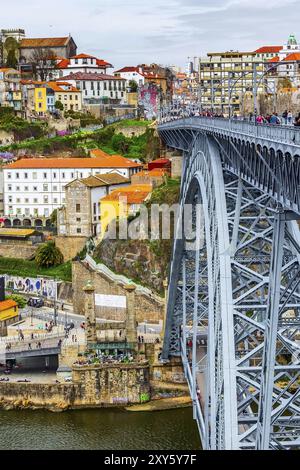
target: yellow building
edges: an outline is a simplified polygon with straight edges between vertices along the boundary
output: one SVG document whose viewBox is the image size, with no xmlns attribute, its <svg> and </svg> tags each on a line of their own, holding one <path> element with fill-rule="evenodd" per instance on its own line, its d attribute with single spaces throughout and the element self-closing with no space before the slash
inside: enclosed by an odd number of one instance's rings
<svg viewBox="0 0 300 470">
<path fill-rule="evenodd" d="M 34 98 L 35 108 L 35 112 L 40 113 L 46 113 L 47 111 L 47 92 L 46 88 L 42 87 L 38 87 L 34 89 Z"/>
<path fill-rule="evenodd" d="M 152 190 L 152 186 L 149 184 L 137 184 L 124 187 L 122 187 L 114 191 L 110 194 L 100 200 L 100 208 L 101 230 L 101 237 L 102 239 L 109 224 L 114 220 L 126 218 L 137 213 L 142 205 L 148 197 Z"/>
<path fill-rule="evenodd" d="M 12 299 L 8 299 L 0 302 L 0 336 L 6 335 L 7 328 L 9 325 L 18 321 L 19 316 L 18 307 L 17 303 L 13 300 Z"/>
<path fill-rule="evenodd" d="M 55 102 L 60 101 L 63 105 L 65 111 L 82 111 L 82 96 L 81 91 L 76 88 L 67 82 L 58 81 L 56 82 L 51 82 L 47 83 L 47 87 L 51 88 L 55 94 Z"/>
</svg>

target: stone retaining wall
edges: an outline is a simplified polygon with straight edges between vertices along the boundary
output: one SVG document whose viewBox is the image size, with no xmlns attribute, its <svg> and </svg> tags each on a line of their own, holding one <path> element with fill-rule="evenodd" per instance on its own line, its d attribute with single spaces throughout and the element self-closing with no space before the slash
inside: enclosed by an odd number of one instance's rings
<svg viewBox="0 0 300 470">
<path fill-rule="evenodd" d="M 44 408 L 52 410 L 61 410 L 90 407 L 91 408 L 101 407 L 120 406 L 141 403 L 150 400 L 149 365 L 129 364 L 121 364 L 112 365 L 108 364 L 106 365 L 99 365 L 79 367 L 74 367 L 73 373 L 74 383 L 58 384 L 8 383 L 0 382 L 0 407 L 5 409 Z"/>
</svg>

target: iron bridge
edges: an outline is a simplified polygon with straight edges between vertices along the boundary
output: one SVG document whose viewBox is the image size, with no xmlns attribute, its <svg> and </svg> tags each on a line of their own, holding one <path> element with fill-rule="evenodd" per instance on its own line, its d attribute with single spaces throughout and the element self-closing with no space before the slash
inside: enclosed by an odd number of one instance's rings
<svg viewBox="0 0 300 470">
<path fill-rule="evenodd" d="M 233 449 L 300 449 L 300 233 L 299 229 L 300 209 L 300 129 L 286 126 L 257 125 L 244 121 L 196 117 L 174 120 L 164 116 L 158 127 L 159 135 L 167 147 L 183 151 L 183 173 L 181 185 L 180 208 L 170 270 L 166 324 L 162 360 L 181 355 L 193 402 L 193 413 L 197 422 L 203 447 L 210 450 Z M 186 230 L 188 205 L 192 210 L 192 234 Z"/>
</svg>

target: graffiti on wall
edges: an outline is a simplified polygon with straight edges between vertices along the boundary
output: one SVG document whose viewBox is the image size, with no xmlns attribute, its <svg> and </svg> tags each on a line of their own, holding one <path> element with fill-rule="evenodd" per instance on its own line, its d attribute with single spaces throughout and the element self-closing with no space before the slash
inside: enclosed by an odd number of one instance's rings
<svg viewBox="0 0 300 470">
<path fill-rule="evenodd" d="M 6 275 L 5 278 L 5 288 L 11 290 L 16 291 L 20 293 L 29 294 L 36 296 L 43 296 L 44 298 L 54 300 L 56 295 L 56 283 L 54 280 L 41 278 L 37 278 L 21 277 Z"/>
<path fill-rule="evenodd" d="M 151 120 L 157 118 L 159 111 L 160 96 L 160 92 L 157 86 L 153 84 L 146 84 L 140 87 L 139 94 L 139 104 L 144 111 L 144 119 Z"/>
</svg>

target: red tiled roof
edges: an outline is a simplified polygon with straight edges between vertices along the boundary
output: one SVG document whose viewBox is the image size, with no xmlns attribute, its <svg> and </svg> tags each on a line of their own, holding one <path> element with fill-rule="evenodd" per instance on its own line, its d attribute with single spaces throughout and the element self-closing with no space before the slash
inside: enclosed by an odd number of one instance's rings
<svg viewBox="0 0 300 470">
<path fill-rule="evenodd" d="M 278 60 L 280 60 L 278 56 L 274 57 L 273 58 L 268 60 L 268 62 L 275 63 L 280 61 Z"/>
<path fill-rule="evenodd" d="M 117 189 L 117 190 L 113 191 L 108 195 L 101 199 L 101 203 L 109 201 L 117 201 L 121 198 L 127 198 L 127 204 L 139 204 L 145 201 L 145 200 L 152 190 L 152 185 L 142 185 L 134 184 L 136 185 L 125 186 L 127 187 Z"/>
<path fill-rule="evenodd" d="M 127 66 L 121 69 L 116 71 L 115 73 L 119 73 L 134 72 L 139 72 L 139 69 L 137 67 L 131 66 Z"/>
<path fill-rule="evenodd" d="M 292 53 L 288 55 L 288 56 L 283 59 L 283 61 L 300 61 L 300 53 L 295 53 L 297 52 L 293 53 Z"/>
<path fill-rule="evenodd" d="M 258 54 L 271 53 L 276 53 L 280 52 L 283 48 L 283 46 L 264 46 L 254 51 L 254 52 Z"/>
<path fill-rule="evenodd" d="M 91 80 L 95 81 L 114 80 L 123 80 L 122 78 L 113 76 L 112 75 L 97 73 L 92 73 L 74 72 L 76 73 L 71 73 L 63 78 L 65 79 L 63 80 Z"/>
<path fill-rule="evenodd" d="M 67 68 L 70 63 L 70 60 L 68 59 L 63 59 L 62 61 L 57 64 L 57 68 L 63 69 Z"/>
<path fill-rule="evenodd" d="M 68 42 L 70 38 L 68 37 L 64 37 L 60 38 L 30 38 L 22 39 L 20 45 L 21 48 L 27 48 L 46 47 L 61 47 L 65 46 Z"/>
<path fill-rule="evenodd" d="M 80 93 L 80 90 L 70 85 L 70 83 L 66 82 L 48 82 L 47 85 L 49 87 L 53 90 L 57 92 L 76 92 Z M 66 89 L 62 88 L 62 86 L 68 86 L 68 88 Z"/>
<path fill-rule="evenodd" d="M 90 55 L 82 53 L 83 54 L 81 54 L 71 57 L 71 59 L 90 58 L 96 59 L 96 65 L 100 68 L 109 68 L 113 67 L 112 64 L 108 63 L 108 62 Z M 62 61 L 57 64 L 57 68 L 62 69 L 67 69 L 70 64 L 70 59 L 63 59 Z"/>
<path fill-rule="evenodd" d="M 38 169 L 43 168 L 56 169 L 91 168 L 140 168 L 141 165 L 131 160 L 116 154 L 112 156 L 107 155 L 107 157 L 85 158 L 61 158 L 57 157 L 44 159 L 42 158 L 26 158 L 18 160 L 3 167 L 6 169 Z"/>
</svg>

